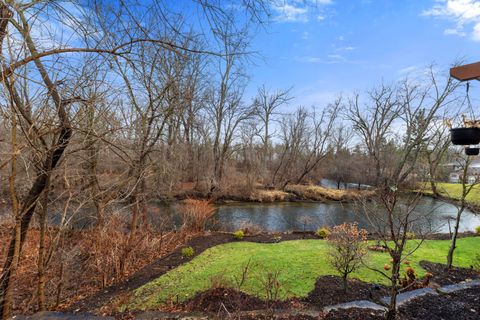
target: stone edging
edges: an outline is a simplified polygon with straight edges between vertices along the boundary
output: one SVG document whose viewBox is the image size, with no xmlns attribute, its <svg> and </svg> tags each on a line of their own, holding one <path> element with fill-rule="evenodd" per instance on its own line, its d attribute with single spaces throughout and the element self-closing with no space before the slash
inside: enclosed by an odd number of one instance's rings
<svg viewBox="0 0 480 320">
<path fill-rule="evenodd" d="M 472 288 L 480 285 L 480 280 L 472 280 L 468 281 L 464 281 L 456 284 L 448 285 L 441 287 L 437 289 L 427 288 L 423 288 L 410 291 L 402 293 L 397 296 L 397 307 L 409 302 L 412 300 L 422 296 L 430 294 L 430 295 L 447 294 L 457 291 Z M 354 308 L 378 310 L 387 312 L 387 308 L 384 306 L 370 301 L 364 300 L 359 300 L 325 307 L 322 309 L 327 313 L 333 310 Z M 391 297 L 386 296 L 381 298 L 381 302 L 387 306 Z"/>
</svg>

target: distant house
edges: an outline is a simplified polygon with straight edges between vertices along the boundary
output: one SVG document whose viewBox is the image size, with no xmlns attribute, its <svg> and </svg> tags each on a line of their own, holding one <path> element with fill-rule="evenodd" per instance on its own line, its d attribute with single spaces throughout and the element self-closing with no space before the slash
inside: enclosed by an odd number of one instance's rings
<svg viewBox="0 0 480 320">
<path fill-rule="evenodd" d="M 461 183 L 462 178 L 463 174 L 464 161 L 461 159 L 450 162 L 444 165 L 445 166 L 450 168 L 449 179 L 449 183 Z M 473 160 L 469 166 L 467 183 L 471 184 L 474 183 L 480 179 L 480 160 Z"/>
</svg>

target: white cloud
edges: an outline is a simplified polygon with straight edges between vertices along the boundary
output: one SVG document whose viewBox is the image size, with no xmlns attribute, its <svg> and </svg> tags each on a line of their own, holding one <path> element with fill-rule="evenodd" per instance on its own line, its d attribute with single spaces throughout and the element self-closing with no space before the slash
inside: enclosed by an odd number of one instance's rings
<svg viewBox="0 0 480 320">
<path fill-rule="evenodd" d="M 356 49 L 356 47 L 350 46 L 347 46 L 343 47 L 339 47 L 335 50 L 340 52 L 345 51 L 352 51 Z"/>
<path fill-rule="evenodd" d="M 341 63 L 346 64 L 363 64 L 364 62 L 365 61 L 353 60 L 348 59 L 341 55 L 335 54 L 328 54 L 325 58 L 321 57 L 313 56 L 306 56 L 294 57 L 294 60 L 300 62 L 305 63 L 326 64 L 337 64 Z"/>
<path fill-rule="evenodd" d="M 331 0 L 277 0 L 272 2 L 271 6 L 276 15 L 273 19 L 278 22 L 300 22 L 305 23 L 309 21 L 312 16 L 312 11 L 320 6 L 330 5 L 334 2 Z M 316 16 L 316 21 L 321 21 L 325 19 L 324 15 L 321 14 Z"/>
<path fill-rule="evenodd" d="M 455 28 L 449 28 L 445 29 L 444 34 L 449 35 L 465 36 L 468 35 L 475 41 L 480 41 L 480 0 L 439 0 L 433 7 L 422 12 L 422 16 L 430 16 L 448 19 L 456 23 Z"/>
<path fill-rule="evenodd" d="M 409 66 L 401 69 L 397 72 L 401 75 L 407 75 L 418 72 L 418 71 L 420 68 L 419 66 L 413 65 L 411 66 Z"/>
<path fill-rule="evenodd" d="M 465 37 L 467 34 L 464 32 L 458 29 L 454 28 L 448 28 L 450 29 L 445 29 L 444 32 L 445 35 L 457 35 L 463 37 Z"/>
<path fill-rule="evenodd" d="M 473 30 L 472 37 L 475 41 L 480 41 L 480 23 L 478 23 L 474 26 Z"/>
<path fill-rule="evenodd" d="M 285 4 L 284 5 L 278 6 L 274 6 L 274 10 L 278 13 L 276 20 L 280 22 L 308 22 L 308 14 L 307 16 L 308 11 L 306 8 L 300 7 L 296 7 L 295 5 Z"/>
</svg>

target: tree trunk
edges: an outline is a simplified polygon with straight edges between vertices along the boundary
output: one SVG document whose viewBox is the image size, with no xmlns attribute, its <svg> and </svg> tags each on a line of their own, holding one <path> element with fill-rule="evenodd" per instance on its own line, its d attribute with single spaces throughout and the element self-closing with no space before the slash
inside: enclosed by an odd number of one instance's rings
<svg viewBox="0 0 480 320">
<path fill-rule="evenodd" d="M 345 276 L 344 274 L 342 278 L 343 282 L 343 290 L 346 294 L 348 290 L 348 281 L 346 273 Z"/>
<path fill-rule="evenodd" d="M 46 281 L 45 277 L 45 273 L 46 263 L 45 259 L 46 253 L 45 247 L 46 235 L 46 222 L 48 202 L 49 188 L 49 182 L 48 180 L 41 201 L 41 209 L 39 213 L 40 234 L 39 239 L 39 250 L 38 259 L 37 274 L 38 278 L 37 285 L 37 299 L 38 307 L 39 311 L 46 311 L 45 286 Z"/>
<path fill-rule="evenodd" d="M 71 134 L 71 128 L 63 128 L 57 144 L 47 156 L 42 171 L 36 178 L 23 204 L 20 214 L 21 218 L 16 224 L 15 231 L 10 242 L 9 247 L 4 265 L 3 272 L 0 278 L 0 314 L 6 320 L 5 310 L 9 309 L 9 304 L 8 294 L 11 289 L 11 277 L 16 267 L 19 255 L 25 241 L 27 232 L 36 207 L 37 201 L 45 188 L 47 181 L 50 176 L 52 171 L 56 166 L 68 144 Z"/>
<path fill-rule="evenodd" d="M 453 265 L 453 257 L 454 251 L 456 248 L 456 242 L 458 234 L 459 226 L 461 218 L 461 216 L 464 210 L 464 206 L 462 203 L 462 207 L 459 210 L 457 214 L 457 215 L 453 232 L 451 240 L 451 242 L 447 257 L 447 269 L 451 269 Z"/>
<path fill-rule="evenodd" d="M 398 288 L 397 288 L 400 271 L 400 260 L 399 256 L 398 258 L 394 256 L 393 258 L 392 269 L 391 285 L 390 294 L 390 301 L 386 317 L 387 320 L 394 320 L 396 317 L 397 308 L 397 304 L 396 300 L 398 293 Z"/>
</svg>

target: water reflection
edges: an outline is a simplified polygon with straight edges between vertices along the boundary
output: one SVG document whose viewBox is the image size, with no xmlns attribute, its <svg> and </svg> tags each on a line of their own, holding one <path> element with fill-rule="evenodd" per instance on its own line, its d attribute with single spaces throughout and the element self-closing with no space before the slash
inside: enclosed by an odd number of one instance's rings
<svg viewBox="0 0 480 320">
<path fill-rule="evenodd" d="M 371 229 L 369 221 L 363 212 L 351 204 L 345 204 L 334 202 L 328 203 L 303 203 L 257 204 L 248 203 L 244 204 L 235 204 L 220 206 L 216 217 L 227 230 L 235 230 L 246 224 L 258 225 L 267 231 L 282 231 L 301 230 L 305 229 L 311 231 L 315 230 L 320 226 L 332 226 L 347 222 L 357 222 L 360 228 Z M 425 196 L 415 209 L 415 216 L 422 216 L 431 212 L 431 218 L 428 223 L 428 227 L 437 232 L 448 233 L 449 229 L 447 217 L 453 218 L 456 214 L 456 209 L 453 205 L 430 198 Z M 463 215 L 459 231 L 474 231 L 475 227 L 480 225 L 480 217 L 467 210 Z M 424 220 L 422 224 L 427 224 Z"/>
<path fill-rule="evenodd" d="M 312 231 L 322 226 L 332 226 L 347 222 L 357 222 L 361 228 L 372 229 L 368 219 L 363 212 L 352 204 L 335 202 L 321 203 L 307 203 L 288 202 L 284 203 L 263 204 L 255 203 L 239 203 L 219 206 L 215 218 L 219 222 L 215 227 L 228 231 L 232 231 L 248 225 L 256 225 L 267 231 L 281 231 L 304 230 Z M 449 219 L 452 226 L 457 209 L 453 205 L 424 196 L 416 208 L 416 216 L 422 216 L 431 211 L 431 218 L 428 222 L 422 221 L 422 228 L 427 225 L 437 232 L 449 233 Z M 181 223 L 176 204 L 157 201 L 152 201 L 148 207 L 147 218 L 150 225 L 156 229 L 171 230 L 180 227 Z M 74 213 L 69 211 L 66 218 L 71 220 L 70 226 L 76 229 L 90 228 L 95 222 L 94 207 L 83 207 Z M 476 226 L 480 226 L 480 217 L 467 210 L 463 213 L 459 232 L 474 231 Z M 110 212 L 124 217 L 125 221 L 129 221 L 131 212 L 130 208 L 122 204 L 118 204 L 110 208 Z M 51 216 L 50 221 L 51 225 L 59 225 L 61 217 L 61 211 L 59 207 L 55 214 Z"/>
</svg>

